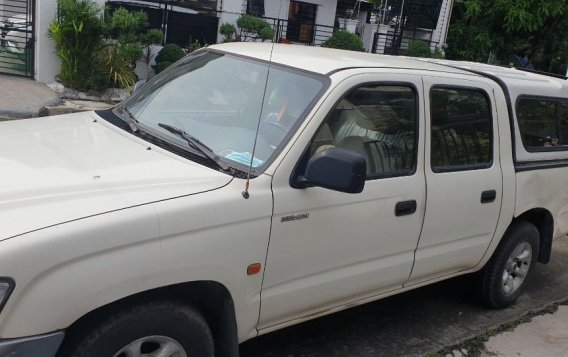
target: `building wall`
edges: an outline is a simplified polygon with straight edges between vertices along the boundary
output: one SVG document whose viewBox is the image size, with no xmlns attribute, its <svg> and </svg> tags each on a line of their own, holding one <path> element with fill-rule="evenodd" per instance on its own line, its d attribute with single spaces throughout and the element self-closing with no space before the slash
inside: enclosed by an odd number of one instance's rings
<svg viewBox="0 0 568 357">
<path fill-rule="evenodd" d="M 36 42 L 35 49 L 36 53 L 35 60 L 35 80 L 45 83 L 53 82 L 59 73 L 60 67 L 60 62 L 56 55 L 54 42 L 48 35 L 49 24 L 56 19 L 57 11 L 57 4 L 56 0 L 36 0 L 35 32 L 36 36 Z M 102 6 L 105 4 L 105 0 L 92 0 Z"/>
</svg>

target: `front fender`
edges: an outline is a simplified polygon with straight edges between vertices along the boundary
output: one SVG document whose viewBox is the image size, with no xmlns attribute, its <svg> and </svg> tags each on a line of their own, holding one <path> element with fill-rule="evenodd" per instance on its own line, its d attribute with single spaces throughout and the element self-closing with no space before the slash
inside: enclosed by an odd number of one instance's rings
<svg viewBox="0 0 568 357">
<path fill-rule="evenodd" d="M 56 226 L 12 239 L 0 243 L 0 276 L 11 276 L 16 282 L 16 288 L 0 316 L 0 338 L 13 338 L 40 334 L 66 328 L 82 316 L 97 308 L 131 295 L 168 285 L 201 280 L 215 281 L 227 287 L 234 301 L 240 341 L 256 335 L 262 275 L 246 276 L 247 265 L 258 262 L 264 264 L 270 229 L 272 198 L 269 184 L 263 191 L 260 184 L 249 200 L 243 200 L 240 185 L 230 185 L 225 188 L 198 195 L 178 198 L 101 215 Z"/>
</svg>

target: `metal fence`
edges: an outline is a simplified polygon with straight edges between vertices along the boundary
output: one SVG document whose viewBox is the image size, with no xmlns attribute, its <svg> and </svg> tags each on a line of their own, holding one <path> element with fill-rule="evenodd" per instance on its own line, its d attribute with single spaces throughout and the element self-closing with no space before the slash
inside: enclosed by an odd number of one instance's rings
<svg viewBox="0 0 568 357">
<path fill-rule="evenodd" d="M 34 74 L 34 46 L 35 42 L 34 35 L 34 20 L 35 0 L 4 0 L 0 5 L 0 73 L 33 78 Z"/>
<path fill-rule="evenodd" d="M 375 33 L 374 40 L 372 48 L 372 52 L 377 54 L 398 55 L 402 55 L 406 54 L 407 49 L 411 42 L 416 41 L 422 41 L 426 43 L 433 50 L 439 47 L 439 43 L 434 41 L 423 39 L 416 37 L 405 36 L 392 33 L 385 34 L 381 33 Z"/>
<path fill-rule="evenodd" d="M 304 22 L 289 20 L 263 17 L 263 19 L 271 25 L 275 31 L 275 36 L 274 41 L 277 42 L 300 43 L 307 44 L 305 45 L 319 46 L 333 35 L 335 28 L 332 26 L 328 26 Z"/>
</svg>

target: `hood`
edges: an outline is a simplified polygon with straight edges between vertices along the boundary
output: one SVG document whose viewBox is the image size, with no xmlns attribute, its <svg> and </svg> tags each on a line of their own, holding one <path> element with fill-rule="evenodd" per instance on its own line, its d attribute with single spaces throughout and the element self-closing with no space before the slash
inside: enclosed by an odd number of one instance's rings
<svg viewBox="0 0 568 357">
<path fill-rule="evenodd" d="M 61 223 L 107 212 L 181 196 L 186 196 L 216 189 L 229 183 L 232 177 L 180 157 L 134 136 L 108 123 L 93 112 L 7 122 L 0 122 L 0 240 Z"/>
</svg>

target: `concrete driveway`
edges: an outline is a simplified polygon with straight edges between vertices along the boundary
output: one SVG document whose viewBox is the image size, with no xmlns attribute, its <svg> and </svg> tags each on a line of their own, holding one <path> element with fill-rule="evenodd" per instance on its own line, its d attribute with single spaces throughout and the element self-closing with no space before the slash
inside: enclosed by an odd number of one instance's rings
<svg viewBox="0 0 568 357">
<path fill-rule="evenodd" d="M 515 305 L 503 310 L 489 310 L 479 305 L 474 299 L 468 277 L 455 279 L 409 292 L 295 326 L 254 339 L 241 345 L 241 357 L 265 357 L 276 356 L 280 357 L 385 356 L 416 356 L 433 355 L 440 350 L 484 334 L 490 330 L 519 319 L 528 314 L 540 311 L 555 303 L 568 300 L 568 238 L 563 238 L 555 242 L 552 262 L 548 265 L 537 265 L 526 290 Z"/>
</svg>

